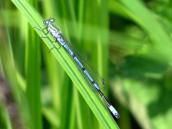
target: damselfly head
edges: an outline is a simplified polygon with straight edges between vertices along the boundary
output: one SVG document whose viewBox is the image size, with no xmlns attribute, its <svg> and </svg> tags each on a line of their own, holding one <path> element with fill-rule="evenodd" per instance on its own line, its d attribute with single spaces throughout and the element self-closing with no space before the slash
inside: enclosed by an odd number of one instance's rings
<svg viewBox="0 0 172 129">
<path fill-rule="evenodd" d="M 55 20 L 54 18 L 51 18 L 43 21 L 44 25 L 48 26 L 48 25 L 52 24 Z"/>
</svg>

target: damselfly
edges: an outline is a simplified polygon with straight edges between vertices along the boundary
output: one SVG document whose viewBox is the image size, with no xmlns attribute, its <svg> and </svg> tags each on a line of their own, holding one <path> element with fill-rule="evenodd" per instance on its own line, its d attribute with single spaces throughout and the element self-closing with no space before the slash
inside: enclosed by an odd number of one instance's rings
<svg viewBox="0 0 172 129">
<path fill-rule="evenodd" d="M 66 51 L 72 58 L 82 72 L 83 74 L 96 90 L 101 97 L 105 102 L 108 108 L 114 116 L 115 116 L 118 120 L 120 116 L 118 112 L 117 111 L 108 100 L 101 90 L 98 84 L 94 79 L 86 68 L 81 62 L 73 50 L 64 38 L 59 28 L 57 28 L 53 23 L 56 21 L 52 18 L 50 19 L 44 20 L 43 22 L 45 26 L 46 30 L 47 28 L 48 33 L 50 33 L 58 44 L 66 50 Z"/>
</svg>

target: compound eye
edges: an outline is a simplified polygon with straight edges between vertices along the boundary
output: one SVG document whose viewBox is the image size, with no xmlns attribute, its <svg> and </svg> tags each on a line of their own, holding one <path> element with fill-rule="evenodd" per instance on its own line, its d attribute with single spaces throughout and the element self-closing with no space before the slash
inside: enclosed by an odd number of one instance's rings
<svg viewBox="0 0 172 129">
<path fill-rule="evenodd" d="M 50 21 L 51 22 L 53 23 L 55 20 L 54 18 L 51 18 Z"/>
</svg>

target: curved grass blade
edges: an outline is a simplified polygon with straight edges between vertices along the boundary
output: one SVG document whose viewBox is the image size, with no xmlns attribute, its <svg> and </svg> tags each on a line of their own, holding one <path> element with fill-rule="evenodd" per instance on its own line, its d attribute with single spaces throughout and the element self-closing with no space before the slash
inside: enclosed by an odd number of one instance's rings
<svg viewBox="0 0 172 129">
<path fill-rule="evenodd" d="M 83 97 L 90 108 L 93 112 L 100 123 L 104 128 L 109 129 L 117 129 L 119 128 L 108 111 L 105 107 L 102 102 L 98 96 L 95 92 L 94 93 L 91 87 L 90 89 L 90 85 L 89 83 L 83 76 L 81 72 L 77 67 L 75 63 L 70 57 L 65 50 L 60 48 L 61 49 L 52 49 L 51 52 L 55 57 L 58 61 L 62 67 L 64 69 L 71 79 L 76 85 L 75 85 L 77 89 Z M 40 37 L 44 36 L 43 35 L 43 33 L 39 30 L 35 28 L 44 28 L 42 21 L 43 20 L 39 14 L 24 0 L 20 1 L 21 0 L 12 0 L 12 1 L 17 7 L 20 11 L 27 19 L 28 21 L 31 25 L 36 30 Z M 43 38 L 43 40 L 46 46 L 50 49 L 54 46 L 51 40 L 50 41 L 51 37 L 49 35 L 48 38 Z M 59 46 L 56 47 L 59 48 Z"/>
</svg>

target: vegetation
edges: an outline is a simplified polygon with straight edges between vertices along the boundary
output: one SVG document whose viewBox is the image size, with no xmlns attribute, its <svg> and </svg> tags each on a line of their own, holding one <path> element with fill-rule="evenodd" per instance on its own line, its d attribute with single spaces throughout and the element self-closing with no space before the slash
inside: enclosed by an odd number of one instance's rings
<svg viewBox="0 0 172 129">
<path fill-rule="evenodd" d="M 172 126 L 172 103 L 171 99 L 172 95 L 172 73 L 171 62 L 172 58 L 171 54 L 172 42 L 171 33 L 172 29 L 171 24 L 172 19 L 171 14 L 171 10 L 172 0 L 152 0 L 147 1 L 139 0 L 48 0 L 44 1 L 32 0 L 12 0 L 10 1 L 0 1 L 0 105 L 0 129 L 98 129 L 129 129 L 133 128 L 154 129 L 170 129 Z M 70 43 L 80 57 L 85 56 L 82 60 L 84 64 L 89 64 L 88 70 L 93 71 L 93 75 L 101 86 L 101 88 L 118 110 L 121 116 L 119 120 L 114 119 L 101 99 L 66 51 L 53 42 L 53 38 L 49 35 L 45 38 L 45 32 L 41 31 L 44 27 L 42 20 L 51 17 L 55 18 L 57 26 L 59 26 L 65 37 Z M 105 79 L 105 84 L 101 84 L 102 77 Z"/>
</svg>

